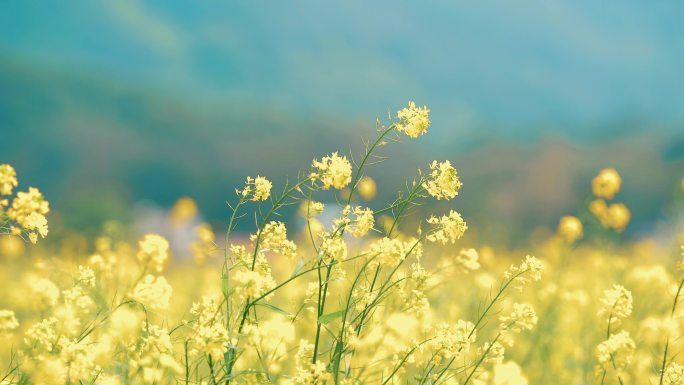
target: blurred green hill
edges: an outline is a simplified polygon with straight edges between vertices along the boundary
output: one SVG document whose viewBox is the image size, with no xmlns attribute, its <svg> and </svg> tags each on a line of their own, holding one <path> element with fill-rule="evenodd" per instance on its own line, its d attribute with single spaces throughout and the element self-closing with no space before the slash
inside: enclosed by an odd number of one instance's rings
<svg viewBox="0 0 684 385">
<path fill-rule="evenodd" d="M 131 221 L 134 203 L 147 200 L 166 208 L 182 195 L 194 198 L 206 218 L 220 225 L 227 214 L 225 203 L 247 175 L 262 174 L 282 184 L 284 175 L 294 177 L 309 166 L 310 160 L 335 150 L 361 152 L 362 139 L 374 136 L 374 116 L 369 116 L 366 121 L 347 121 L 339 117 L 299 115 L 283 109 L 215 102 L 215 106 L 192 98 L 164 95 L 160 91 L 66 70 L 47 70 L 4 59 L 0 63 L 0 162 L 10 162 L 17 168 L 22 186 L 40 185 L 53 204 L 58 219 L 68 228 L 97 232 L 105 219 Z M 450 158 L 456 163 L 466 185 L 455 204 L 478 229 L 492 237 L 520 237 L 538 226 L 554 226 L 558 217 L 582 209 L 592 176 L 602 167 L 616 167 L 626 180 L 621 198 L 634 210 L 633 234 L 652 228 L 664 216 L 684 170 L 684 138 L 667 130 L 650 130 L 643 122 L 625 121 L 606 127 L 602 137 L 589 140 L 558 135 L 514 139 L 497 134 L 496 127 L 488 127 L 436 143 L 428 137 L 445 135 L 449 128 L 434 124 L 427 136 L 416 141 L 407 140 L 382 150 L 391 159 L 368 170 L 382 188 L 372 206 L 391 200 L 396 189 L 432 159 Z"/>
</svg>

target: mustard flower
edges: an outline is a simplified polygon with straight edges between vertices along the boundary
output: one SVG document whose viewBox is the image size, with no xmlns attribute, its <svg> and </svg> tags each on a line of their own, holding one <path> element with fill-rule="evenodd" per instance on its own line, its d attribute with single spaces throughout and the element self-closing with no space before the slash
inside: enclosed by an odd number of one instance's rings
<svg viewBox="0 0 684 385">
<path fill-rule="evenodd" d="M 336 220 L 334 225 L 337 227 L 344 227 L 349 230 L 352 236 L 357 237 L 362 237 L 368 234 L 368 233 L 373 227 L 375 223 L 374 214 L 371 209 L 357 206 L 352 209 L 349 205 L 343 211 L 343 218 Z M 354 218 L 350 218 L 350 214 L 353 214 Z"/>
<path fill-rule="evenodd" d="M 500 317 L 500 330 L 507 331 L 520 332 L 524 330 L 532 330 L 539 320 L 534 309 L 530 304 L 524 304 L 514 303 L 512 312 L 509 315 Z"/>
<path fill-rule="evenodd" d="M 336 151 L 329 156 L 323 157 L 321 161 L 314 159 L 312 163 L 312 168 L 313 170 L 310 176 L 313 181 L 320 180 L 323 184 L 323 189 L 326 190 L 332 187 L 339 190 L 344 188 L 351 182 L 352 174 L 352 168 L 350 163 L 345 156 L 339 156 Z"/>
<path fill-rule="evenodd" d="M 0 333 L 8 332 L 15 329 L 19 327 L 19 324 L 16 318 L 14 311 L 8 310 L 0 310 Z"/>
<path fill-rule="evenodd" d="M 220 305 L 212 298 L 205 296 L 200 301 L 193 303 L 189 313 L 196 318 L 196 322 L 192 323 L 193 334 L 191 339 L 192 347 L 191 354 L 195 355 L 205 353 L 218 361 L 222 359 L 230 341 L 229 333 L 224 324 L 222 317 L 216 315 Z"/>
<path fill-rule="evenodd" d="M 245 270 L 238 270 L 233 275 L 233 283 L 234 281 L 236 295 L 242 300 L 259 297 L 264 294 L 275 286 L 275 282 L 270 274 L 268 276 L 257 271 Z"/>
<path fill-rule="evenodd" d="M 421 107 L 417 107 L 413 101 L 409 101 L 408 106 L 398 111 L 397 116 L 398 122 L 395 123 L 397 130 L 412 138 L 416 138 L 426 132 L 430 125 L 429 115 L 430 111 L 426 106 Z"/>
<path fill-rule="evenodd" d="M 668 365 L 663 374 L 663 385 L 684 385 L 684 366 L 673 362 Z"/>
<path fill-rule="evenodd" d="M 528 385 L 529 382 L 522 372 L 521 367 L 516 363 L 512 361 L 509 361 L 505 363 L 500 363 L 496 364 L 494 368 L 493 385 Z"/>
<path fill-rule="evenodd" d="M 146 308 L 154 310 L 166 310 L 169 306 L 173 291 L 172 287 L 163 276 L 156 277 L 152 275 L 148 274 L 135 286 L 131 294 L 132 298 L 145 306 Z"/>
<path fill-rule="evenodd" d="M 246 177 L 245 187 L 241 190 L 235 190 L 238 195 L 253 201 L 266 201 L 270 197 L 270 193 L 272 188 L 272 182 L 265 178 L 266 177 L 258 176 L 254 178 L 250 177 Z"/>
<path fill-rule="evenodd" d="M 522 290 L 523 286 L 532 281 L 537 281 L 541 280 L 541 274 L 543 270 L 543 265 L 540 260 L 533 256 L 527 255 L 519 266 L 511 265 L 508 270 L 504 274 L 504 279 L 513 279 L 512 283 L 520 290 Z"/>
<path fill-rule="evenodd" d="M 479 256 L 476 250 L 472 248 L 468 249 L 462 249 L 456 257 L 456 264 L 462 271 L 466 273 L 477 270 L 481 267 L 478 261 Z"/>
<path fill-rule="evenodd" d="M 467 225 L 459 213 L 451 210 L 448 215 L 444 215 L 440 218 L 433 216 L 426 221 L 430 224 L 435 225 L 437 229 L 426 236 L 427 241 L 438 242 L 442 244 L 446 244 L 449 242 L 454 243 L 461 238 L 467 229 Z"/>
<path fill-rule="evenodd" d="M 169 242 L 163 237 L 156 234 L 147 234 L 138 244 L 139 250 L 137 254 L 137 259 L 145 269 L 149 269 L 158 273 L 162 271 L 165 263 L 168 258 L 169 248 Z"/>
<path fill-rule="evenodd" d="M 347 257 L 347 247 L 346 243 L 342 237 L 337 234 L 322 233 L 321 235 L 323 239 L 320 247 L 320 251 L 322 255 L 327 256 L 333 259 L 339 261 L 344 261 Z"/>
<path fill-rule="evenodd" d="M 600 299 L 601 307 L 599 311 L 599 315 L 609 317 L 611 323 L 616 322 L 631 315 L 633 303 L 632 293 L 624 287 L 620 285 L 613 285 L 612 289 L 606 289 L 602 298 Z"/>
<path fill-rule="evenodd" d="M 259 239 L 259 244 L 260 248 L 277 252 L 289 258 L 293 258 L 296 257 L 297 247 L 295 243 L 287 239 L 287 230 L 284 222 L 272 221 L 265 224 L 261 231 L 250 236 L 250 241 L 255 242 Z"/>
<path fill-rule="evenodd" d="M 621 370 L 627 367 L 631 362 L 636 346 L 628 331 L 622 331 L 611 335 L 607 340 L 600 343 L 597 348 L 597 358 L 601 367 L 606 370 L 616 368 L 617 370 Z"/>
<path fill-rule="evenodd" d="M 0 195 L 11 195 L 14 187 L 17 187 L 18 183 L 15 170 L 11 165 L 7 164 L 0 164 Z"/>
<path fill-rule="evenodd" d="M 560 237 L 566 242 L 570 244 L 581 238 L 583 234 L 583 226 L 581 222 L 577 217 L 573 216 L 563 216 L 560 220 L 557 232 Z"/>
<path fill-rule="evenodd" d="M 598 175 L 592 180 L 592 191 L 594 195 L 600 198 L 613 199 L 620 189 L 622 181 L 620 176 L 616 170 L 612 168 L 607 168 L 600 171 Z"/>
<path fill-rule="evenodd" d="M 449 160 L 442 162 L 437 162 L 435 159 L 430 166 L 430 172 L 423 186 L 430 195 L 440 200 L 444 199 L 447 200 L 451 199 L 458 195 L 458 191 L 462 185 L 456 169 L 454 168 Z"/>
</svg>

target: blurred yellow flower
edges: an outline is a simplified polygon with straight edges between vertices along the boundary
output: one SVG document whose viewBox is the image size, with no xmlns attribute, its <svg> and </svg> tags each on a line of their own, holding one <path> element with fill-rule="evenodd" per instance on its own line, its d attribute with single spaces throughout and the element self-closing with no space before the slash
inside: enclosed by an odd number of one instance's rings
<svg viewBox="0 0 684 385">
<path fill-rule="evenodd" d="M 157 234 L 147 234 L 138 244 L 139 250 L 137 254 L 138 260 L 143 267 L 157 273 L 161 272 L 163 270 L 165 262 L 167 261 L 169 253 L 169 243 L 165 238 Z"/>
<path fill-rule="evenodd" d="M 14 311 L 8 310 L 0 310 L 0 334 L 8 332 L 13 330 L 19 327 L 19 324 L 16 318 Z"/>
<path fill-rule="evenodd" d="M 513 361 L 507 361 L 509 362 L 496 364 L 494 368 L 493 385 L 528 385 L 528 379 L 523 375 L 521 367 Z"/>
<path fill-rule="evenodd" d="M 18 183 L 15 170 L 11 165 L 7 164 L 0 164 L 0 195 L 11 195 L 14 187 L 17 187 Z"/>
<path fill-rule="evenodd" d="M 568 243 L 572 243 L 581 238 L 583 234 L 583 225 L 577 217 L 571 216 L 563 216 L 560 220 L 557 232 L 560 237 Z"/>
<path fill-rule="evenodd" d="M 183 224 L 196 217 L 198 213 L 198 209 L 197 205 L 193 199 L 189 197 L 182 197 L 175 202 L 170 211 L 169 217 L 172 224 L 177 225 Z"/>
<path fill-rule="evenodd" d="M 148 309 L 155 310 L 166 310 L 169 306 L 173 291 L 171 286 L 163 276 L 156 277 L 152 275 L 148 274 L 135 286 L 131 294 L 132 298 L 142 304 Z"/>
<path fill-rule="evenodd" d="M 367 176 L 363 176 L 360 180 L 357 187 L 357 191 L 362 198 L 367 201 L 372 200 L 375 196 L 377 191 L 377 187 L 376 183 L 373 178 Z"/>
<path fill-rule="evenodd" d="M 592 181 L 592 190 L 594 195 L 600 198 L 613 199 L 620 189 L 622 181 L 620 176 L 616 170 L 612 168 L 607 168 L 601 170 L 597 176 Z"/>
</svg>

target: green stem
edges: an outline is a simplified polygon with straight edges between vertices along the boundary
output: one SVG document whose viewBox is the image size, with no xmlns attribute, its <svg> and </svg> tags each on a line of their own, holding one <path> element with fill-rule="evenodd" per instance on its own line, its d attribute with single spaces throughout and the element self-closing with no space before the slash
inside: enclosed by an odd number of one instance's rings
<svg viewBox="0 0 684 385">
<path fill-rule="evenodd" d="M 669 346 L 670 338 L 670 332 L 668 331 L 662 360 L 660 377 L 659 380 L 659 385 L 663 385 L 665 367 L 666 367 Z M 671 310 L 670 319 L 673 319 L 676 309 L 681 291 L 684 285 L 684 277 L 679 284 L 678 289 L 674 298 L 673 305 Z"/>
</svg>

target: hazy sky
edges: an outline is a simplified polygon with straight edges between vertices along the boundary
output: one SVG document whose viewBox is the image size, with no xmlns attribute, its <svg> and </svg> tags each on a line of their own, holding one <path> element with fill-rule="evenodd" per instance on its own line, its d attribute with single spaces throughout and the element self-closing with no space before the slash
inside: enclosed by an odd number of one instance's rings
<svg viewBox="0 0 684 385">
<path fill-rule="evenodd" d="M 334 2 L 306 1 L 277 2 L 253 1 L 124 1 L 47 1 L 41 2 L 5 1 L 0 19 L 0 57 L 22 59 L 39 68 L 50 66 L 132 84 L 144 84 L 163 93 L 200 100 L 280 107 L 303 113 L 318 113 L 364 119 L 413 99 L 442 113 L 435 115 L 436 123 L 447 123 L 456 131 L 490 123 L 512 131 L 539 130 L 544 124 L 555 123 L 572 136 L 573 126 L 599 125 L 626 118 L 649 122 L 677 123 L 684 118 L 684 76 L 683 1 L 642 2 L 550 1 L 356 1 Z"/>
</svg>

